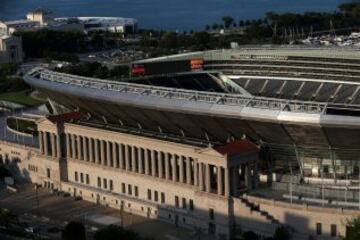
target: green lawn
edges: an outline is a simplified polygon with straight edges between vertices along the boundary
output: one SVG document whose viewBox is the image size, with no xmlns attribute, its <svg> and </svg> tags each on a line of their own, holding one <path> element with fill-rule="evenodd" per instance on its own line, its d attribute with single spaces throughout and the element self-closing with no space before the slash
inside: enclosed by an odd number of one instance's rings
<svg viewBox="0 0 360 240">
<path fill-rule="evenodd" d="M 34 106 L 39 105 L 45 102 L 45 101 L 46 100 L 42 101 L 39 99 L 35 99 L 30 96 L 30 94 L 29 90 L 23 90 L 25 91 L 11 92 L 0 94 L 0 100 L 8 101 L 11 102 L 24 105 L 27 106 Z"/>
</svg>

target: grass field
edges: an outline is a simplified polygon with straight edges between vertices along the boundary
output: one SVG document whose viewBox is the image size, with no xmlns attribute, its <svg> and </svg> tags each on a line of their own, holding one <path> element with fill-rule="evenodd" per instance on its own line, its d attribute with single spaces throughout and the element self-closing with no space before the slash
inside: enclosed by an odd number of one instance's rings
<svg viewBox="0 0 360 240">
<path fill-rule="evenodd" d="M 34 106 L 39 105 L 45 102 L 45 100 L 43 101 L 37 98 L 37 99 L 31 97 L 30 94 L 31 92 L 28 90 L 23 90 L 25 91 L 11 92 L 0 94 L 0 101 L 2 100 L 11 102 L 27 106 Z"/>
</svg>

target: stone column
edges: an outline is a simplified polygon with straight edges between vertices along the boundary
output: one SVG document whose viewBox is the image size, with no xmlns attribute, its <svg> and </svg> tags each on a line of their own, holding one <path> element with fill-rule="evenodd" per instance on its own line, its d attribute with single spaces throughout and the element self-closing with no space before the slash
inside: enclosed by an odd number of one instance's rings
<svg viewBox="0 0 360 240">
<path fill-rule="evenodd" d="M 217 194 L 222 195 L 223 195 L 223 182 L 222 171 L 222 167 L 217 167 Z"/>
<path fill-rule="evenodd" d="M 198 161 L 196 160 L 194 160 L 194 184 L 195 186 L 199 186 L 199 170 Z"/>
<path fill-rule="evenodd" d="M 72 134 L 71 136 L 72 142 L 71 140 L 72 150 L 72 159 L 76 159 L 77 155 L 76 157 L 76 142 L 75 144 L 76 135 Z"/>
<path fill-rule="evenodd" d="M 137 147 L 133 146 L 131 152 L 132 152 L 131 156 L 132 154 L 132 170 L 133 172 L 137 172 L 137 163 L 136 165 L 137 159 L 136 148 Z"/>
<path fill-rule="evenodd" d="M 155 177 L 156 177 L 156 152 L 153 150 L 151 150 L 151 166 L 152 176 Z"/>
<path fill-rule="evenodd" d="M 81 142 L 81 137 L 79 136 L 77 136 L 77 147 L 78 151 L 77 149 L 78 155 L 78 160 L 81 160 L 82 159 L 82 155 Z"/>
<path fill-rule="evenodd" d="M 43 138 L 44 144 L 44 155 L 47 156 L 49 155 L 48 143 L 47 132 L 44 132 Z"/>
<path fill-rule="evenodd" d="M 61 138 L 60 134 L 56 135 L 55 134 L 56 141 L 56 145 L 57 153 L 56 153 L 58 158 L 59 158 L 63 157 L 61 155 Z"/>
<path fill-rule="evenodd" d="M 44 132 L 40 131 L 38 133 L 38 138 L 40 153 L 42 154 L 44 153 L 43 146 L 43 133 Z"/>
<path fill-rule="evenodd" d="M 183 158 L 181 155 L 179 158 L 179 181 L 182 183 L 184 183 L 184 169 Z"/>
<path fill-rule="evenodd" d="M 67 156 L 66 154 L 67 158 L 70 158 L 71 157 L 71 153 L 70 148 L 71 150 L 70 141 L 70 135 L 68 134 L 64 135 L 66 136 L 66 148 Z"/>
<path fill-rule="evenodd" d="M 186 180 L 187 184 L 191 184 L 192 183 L 192 179 L 191 175 L 192 177 L 191 165 L 191 161 L 190 157 L 186 157 Z"/>
<path fill-rule="evenodd" d="M 200 187 L 200 190 L 203 191 L 204 191 L 204 180 L 203 171 L 204 173 L 203 168 L 203 163 L 199 163 L 199 179 L 200 185 L 199 183 Z"/>
<path fill-rule="evenodd" d="M 106 161 L 105 150 L 105 142 L 102 140 L 100 140 L 100 151 L 101 155 L 100 153 L 101 163 L 102 165 L 106 165 Z"/>
<path fill-rule="evenodd" d="M 83 147 L 84 157 L 84 161 L 89 161 L 88 148 L 88 138 L 84 136 L 83 139 Z"/>
<path fill-rule="evenodd" d="M 206 191 L 210 193 L 211 191 L 211 184 L 210 175 L 211 177 L 210 169 L 211 169 L 209 164 L 206 164 L 206 184 L 205 188 L 206 186 Z"/>
<path fill-rule="evenodd" d="M 177 170 L 176 155 L 174 154 L 172 154 L 171 157 L 172 173 L 172 179 L 175 183 L 177 180 Z"/>
<path fill-rule="evenodd" d="M 55 138 L 55 134 L 51 133 L 50 133 L 51 149 L 51 153 L 52 157 L 56 157 L 56 149 Z"/>
<path fill-rule="evenodd" d="M 139 147 L 138 150 L 138 155 L 137 153 L 138 159 L 138 170 L 140 174 L 143 174 L 144 172 L 143 162 L 142 153 L 143 149 Z"/>
<path fill-rule="evenodd" d="M 130 159 L 129 154 L 130 148 L 129 150 L 130 146 L 129 145 L 125 145 L 125 167 L 128 172 L 130 169 Z"/>
<path fill-rule="evenodd" d="M 251 168 L 249 163 L 247 163 L 245 167 L 245 184 L 248 190 L 249 188 L 249 190 L 252 189 L 251 174 Z"/>
<path fill-rule="evenodd" d="M 159 178 L 163 178 L 163 155 L 161 151 L 159 151 L 157 152 L 158 162 L 158 174 Z"/>
<path fill-rule="evenodd" d="M 94 155 L 94 151 L 93 147 L 94 149 L 93 139 L 91 138 L 88 139 L 89 147 L 89 161 L 93 163 L 95 162 Z"/>
<path fill-rule="evenodd" d="M 109 141 L 106 141 L 106 165 L 109 166 L 113 166 L 112 157 L 111 144 L 113 144 Z"/>
<path fill-rule="evenodd" d="M 116 147 L 117 145 L 114 141 L 112 144 L 112 147 L 113 145 L 112 152 L 114 165 L 112 165 L 116 168 L 119 168 L 119 158 L 117 156 L 118 150 L 117 152 L 117 147 Z"/>
<path fill-rule="evenodd" d="M 119 150 L 118 148 L 119 154 L 118 152 L 119 156 L 120 169 L 124 169 L 125 166 L 124 161 L 124 151 L 123 147 L 124 148 L 123 144 L 119 144 Z"/>
<path fill-rule="evenodd" d="M 165 179 L 170 180 L 170 168 L 169 159 L 169 155 L 168 153 L 164 153 L 165 169 Z"/>
<path fill-rule="evenodd" d="M 225 189 L 224 194 L 225 196 L 229 196 L 230 194 L 230 189 L 229 174 L 229 169 L 227 166 L 224 170 L 225 175 L 224 177 L 225 185 Z"/>
<path fill-rule="evenodd" d="M 94 147 L 95 153 L 95 159 L 97 164 L 101 164 L 101 159 L 99 157 L 99 148 L 100 148 L 98 139 L 94 139 L 94 141 L 95 149 Z"/>
<path fill-rule="evenodd" d="M 239 170 L 238 166 L 236 166 L 231 168 L 232 172 L 231 176 L 232 180 L 232 190 L 233 196 L 237 196 L 238 192 L 238 180 Z"/>
<path fill-rule="evenodd" d="M 144 149 L 144 159 L 145 169 L 145 173 L 146 175 L 150 175 L 150 171 L 149 166 L 150 162 L 149 164 L 149 153 L 148 149 Z"/>
</svg>

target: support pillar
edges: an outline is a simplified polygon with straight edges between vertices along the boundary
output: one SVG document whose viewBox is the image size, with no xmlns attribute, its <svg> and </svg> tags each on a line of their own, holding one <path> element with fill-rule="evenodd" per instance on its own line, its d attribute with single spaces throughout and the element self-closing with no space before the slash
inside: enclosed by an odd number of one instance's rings
<svg viewBox="0 0 360 240">
<path fill-rule="evenodd" d="M 179 158 L 179 181 L 182 183 L 184 183 L 184 169 L 183 158 L 181 155 Z"/>
<path fill-rule="evenodd" d="M 118 152 L 119 156 L 119 159 L 120 169 L 124 169 L 125 166 L 124 161 L 124 146 L 123 144 L 119 144 L 119 150 L 118 148 L 119 154 Z"/>
<path fill-rule="evenodd" d="M 55 134 L 51 133 L 50 133 L 51 149 L 51 155 L 52 157 L 56 157 L 56 149 L 55 138 Z"/>
<path fill-rule="evenodd" d="M 222 171 L 222 167 L 217 167 L 217 194 L 222 195 L 223 195 L 223 180 Z"/>
<path fill-rule="evenodd" d="M 48 143 L 47 132 L 44 132 L 43 138 L 44 144 L 44 155 L 47 156 L 49 155 Z"/>
<path fill-rule="evenodd" d="M 149 164 L 149 151 L 148 149 L 144 149 L 144 159 L 145 169 L 145 173 L 146 175 L 150 175 L 150 171 L 149 166 L 150 162 Z"/>
<path fill-rule="evenodd" d="M 101 160 L 100 161 L 102 165 L 106 165 L 106 161 L 105 150 L 105 142 L 102 140 L 100 140 L 100 156 Z"/>
<path fill-rule="evenodd" d="M 156 177 L 156 154 L 154 150 L 151 150 L 151 168 L 152 176 L 155 177 Z"/>
<path fill-rule="evenodd" d="M 199 173 L 200 189 L 202 191 L 204 191 L 204 180 L 203 171 L 204 173 L 203 168 L 203 163 L 199 163 Z"/>
<path fill-rule="evenodd" d="M 81 142 L 81 137 L 79 136 L 77 136 L 77 146 L 78 160 L 81 160 L 82 159 L 82 155 Z"/>
<path fill-rule="evenodd" d="M 188 184 L 192 184 L 192 176 L 191 165 L 191 161 L 190 157 L 186 157 L 186 183 Z"/>
<path fill-rule="evenodd" d="M 204 165 L 206 166 L 206 182 L 205 189 L 206 187 L 206 192 L 210 193 L 211 191 L 211 184 L 210 175 L 211 177 L 210 169 L 210 165 L 208 164 Z"/>
<path fill-rule="evenodd" d="M 245 167 L 245 184 L 248 190 L 251 190 L 252 188 L 251 173 L 251 168 L 249 163 L 247 163 Z"/>
<path fill-rule="evenodd" d="M 170 172 L 169 155 L 168 153 L 164 153 L 165 169 L 165 179 L 170 180 Z"/>
<path fill-rule="evenodd" d="M 94 149 L 93 143 L 93 139 L 91 138 L 88 139 L 89 147 L 89 161 L 93 163 L 95 162 L 94 155 L 94 151 L 93 147 Z"/>
<path fill-rule="evenodd" d="M 99 150 L 100 146 L 99 145 L 99 141 L 98 139 L 94 139 L 95 151 L 95 159 L 97 164 L 101 164 L 101 160 L 99 156 Z"/>
<path fill-rule="evenodd" d="M 66 136 L 66 157 L 69 158 L 71 157 L 71 152 L 70 148 L 71 150 L 70 141 L 70 135 L 68 134 L 64 135 Z"/>
<path fill-rule="evenodd" d="M 239 170 L 238 166 L 236 166 L 234 167 L 231 168 L 232 173 L 231 171 L 232 186 L 232 190 L 233 196 L 237 196 L 238 192 L 238 184 L 239 180 L 238 176 L 239 174 Z"/>
<path fill-rule="evenodd" d="M 83 145 L 84 159 L 85 161 L 89 161 L 89 157 L 88 150 L 89 150 L 88 145 L 88 139 L 87 137 L 83 137 Z"/>
<path fill-rule="evenodd" d="M 199 168 L 198 161 L 196 160 L 194 160 L 194 184 L 195 186 L 199 186 Z"/>
<path fill-rule="evenodd" d="M 112 149 L 113 160 L 114 164 L 113 167 L 118 168 L 119 168 L 119 159 L 117 155 L 118 153 L 117 149 L 117 145 L 114 141 L 112 144 L 113 148 Z"/>
<path fill-rule="evenodd" d="M 224 190 L 224 194 L 225 196 L 229 196 L 230 194 L 230 189 L 229 174 L 229 169 L 227 166 L 224 170 L 225 175 L 224 178 L 225 185 Z"/>
<path fill-rule="evenodd" d="M 177 155 L 173 154 L 171 156 L 172 173 L 172 179 L 175 183 L 177 180 L 177 167 L 176 156 Z"/>
<path fill-rule="evenodd" d="M 113 166 L 112 157 L 111 144 L 113 144 L 109 141 L 106 141 L 106 165 L 110 167 Z"/>
<path fill-rule="evenodd" d="M 163 178 L 163 155 L 161 151 L 159 151 L 157 152 L 158 164 L 158 174 L 159 178 Z"/>
<path fill-rule="evenodd" d="M 77 148 L 75 140 L 76 139 L 76 135 L 72 134 L 71 136 L 72 142 L 71 140 L 72 148 L 72 159 L 76 159 L 77 158 L 76 151 L 77 153 L 76 146 Z"/>
<path fill-rule="evenodd" d="M 62 135 L 59 134 L 55 135 L 56 143 L 56 151 L 57 149 L 56 154 L 59 159 L 60 158 L 62 157 L 61 150 L 61 136 Z"/>
<path fill-rule="evenodd" d="M 136 172 L 136 161 L 137 157 L 136 152 L 136 147 L 134 146 L 132 146 L 131 153 L 132 159 L 131 159 L 132 161 L 132 165 L 131 163 L 132 167 L 132 172 Z"/>
<path fill-rule="evenodd" d="M 138 148 L 138 155 L 137 153 L 138 157 L 138 165 L 139 173 L 142 174 L 144 173 L 143 160 L 142 154 L 143 150 L 142 148 Z"/>
<path fill-rule="evenodd" d="M 130 169 L 130 161 L 129 154 L 130 148 L 129 150 L 130 146 L 129 145 L 125 145 L 125 168 L 128 172 Z"/>
</svg>

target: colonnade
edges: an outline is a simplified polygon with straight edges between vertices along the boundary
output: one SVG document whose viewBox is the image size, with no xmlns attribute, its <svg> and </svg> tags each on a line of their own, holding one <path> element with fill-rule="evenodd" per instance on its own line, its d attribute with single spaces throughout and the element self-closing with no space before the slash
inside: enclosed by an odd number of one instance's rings
<svg viewBox="0 0 360 240">
<path fill-rule="evenodd" d="M 60 140 L 57 134 L 49 132 L 39 131 L 39 146 L 41 154 L 52 157 L 61 157 L 61 145 Z"/>
</svg>

